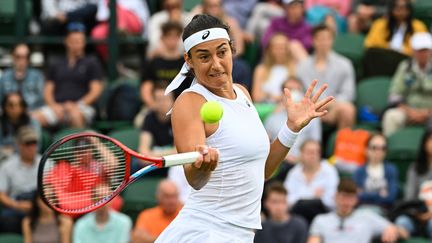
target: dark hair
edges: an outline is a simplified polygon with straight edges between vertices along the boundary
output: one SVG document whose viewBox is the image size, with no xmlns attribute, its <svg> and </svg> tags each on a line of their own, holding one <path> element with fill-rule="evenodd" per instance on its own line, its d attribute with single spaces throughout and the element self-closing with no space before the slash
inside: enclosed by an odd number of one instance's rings
<svg viewBox="0 0 432 243">
<path fill-rule="evenodd" d="M 426 144 L 429 138 L 431 138 L 432 134 L 432 130 L 426 130 L 423 135 L 421 139 L 420 149 L 416 160 L 414 163 L 415 169 L 418 175 L 422 175 L 426 174 L 429 169 L 428 157 L 429 157 L 426 150 Z"/>
<path fill-rule="evenodd" d="M 315 37 L 319 32 L 324 31 L 328 31 L 333 35 L 331 36 L 335 37 L 335 33 L 334 33 L 333 29 L 328 26 L 324 24 L 319 24 L 314 27 L 313 26 L 312 33 L 312 37 Z"/>
<path fill-rule="evenodd" d="M 286 189 L 281 182 L 275 181 L 266 186 L 264 194 L 264 198 L 265 196 L 266 200 L 271 193 L 275 193 L 282 194 L 286 196 L 288 193 Z"/>
<path fill-rule="evenodd" d="M 38 193 L 34 193 L 34 195 L 32 199 L 32 207 L 30 213 L 29 211 L 30 227 L 33 231 L 34 230 L 39 220 L 40 213 L 40 209 L 38 205 L 37 200 L 39 198 L 39 194 Z M 60 224 L 59 215 L 56 211 L 54 211 L 54 215 L 56 220 L 57 225 L 59 225 Z"/>
<path fill-rule="evenodd" d="M 183 42 L 190 36 L 197 32 L 207 29 L 212 28 L 221 28 L 225 29 L 228 33 L 230 37 L 231 41 L 229 43 L 231 49 L 233 53 L 235 53 L 235 49 L 234 47 L 233 40 L 230 33 L 230 28 L 227 24 L 223 23 L 220 19 L 210 15 L 206 14 L 197 14 L 199 15 L 195 15 L 191 21 L 184 29 L 182 37 Z M 194 78 L 193 70 L 189 70 L 186 75 L 189 78 Z M 187 54 L 191 59 L 191 55 L 189 50 Z"/>
<path fill-rule="evenodd" d="M 3 137 L 10 135 L 9 133 L 16 134 L 19 128 L 25 125 L 31 124 L 30 123 L 30 117 L 27 113 L 27 105 L 22 95 L 18 92 L 10 92 L 12 93 L 7 93 L 3 98 L 1 102 L 1 108 L 3 113 L 2 114 L 0 120 L 2 132 Z M 19 118 L 17 123 L 12 124 L 9 119 L 8 115 L 6 112 L 6 106 L 8 102 L 9 98 L 13 95 L 17 95 L 21 98 L 20 105 L 23 109 L 23 112 Z M 10 124 L 12 128 L 12 132 L 9 128 Z"/>
<path fill-rule="evenodd" d="M 396 4 L 397 0 L 393 0 L 389 2 L 388 9 L 388 19 L 387 28 L 389 32 L 389 34 L 385 40 L 390 41 L 395 33 L 396 26 L 397 22 L 393 15 L 393 11 L 396 6 Z M 411 3 L 410 0 L 404 0 L 409 12 L 408 16 L 405 22 L 407 24 L 407 28 L 404 34 L 404 42 L 408 40 L 406 39 L 414 33 L 412 21 L 413 19 L 413 8 Z"/>
<path fill-rule="evenodd" d="M 356 183 L 351 179 L 349 178 L 342 178 L 339 183 L 337 188 L 337 192 L 340 192 L 353 194 L 357 194 L 358 190 Z"/>
<path fill-rule="evenodd" d="M 165 23 L 161 26 L 162 33 L 162 37 L 163 36 L 167 35 L 170 31 L 177 31 L 175 32 L 179 34 L 180 36 L 183 31 L 183 27 L 179 22 L 175 21 L 169 21 Z"/>
</svg>

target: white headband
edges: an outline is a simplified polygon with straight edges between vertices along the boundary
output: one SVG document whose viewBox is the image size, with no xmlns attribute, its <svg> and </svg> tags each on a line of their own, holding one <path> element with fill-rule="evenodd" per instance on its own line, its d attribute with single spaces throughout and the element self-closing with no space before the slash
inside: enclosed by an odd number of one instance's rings
<svg viewBox="0 0 432 243">
<path fill-rule="evenodd" d="M 185 39 L 184 44 L 185 51 L 188 52 L 195 46 L 201 43 L 217 39 L 225 39 L 230 40 L 228 33 L 225 29 L 221 28 L 209 28 L 211 29 L 206 29 L 195 33 Z M 182 67 L 180 71 L 167 87 L 165 91 L 165 96 L 171 92 L 179 87 L 182 83 L 186 77 L 186 73 L 188 72 L 189 68 L 186 62 L 185 62 Z M 196 83 L 195 78 L 191 85 Z"/>
</svg>

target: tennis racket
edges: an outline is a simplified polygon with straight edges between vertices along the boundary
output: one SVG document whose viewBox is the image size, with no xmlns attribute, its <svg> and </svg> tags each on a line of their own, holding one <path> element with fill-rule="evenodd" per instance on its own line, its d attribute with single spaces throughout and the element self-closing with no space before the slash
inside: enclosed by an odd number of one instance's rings
<svg viewBox="0 0 432 243">
<path fill-rule="evenodd" d="M 42 156 L 38 170 L 38 189 L 42 198 L 51 208 L 60 213 L 69 214 L 83 214 L 94 210 L 106 204 L 130 184 L 146 173 L 156 169 L 195 162 L 202 155 L 197 152 L 182 153 L 160 157 L 151 157 L 137 153 L 111 137 L 91 132 L 84 132 L 66 136 L 52 144 Z M 130 176 L 130 164 L 132 157 L 151 163 Z"/>
</svg>

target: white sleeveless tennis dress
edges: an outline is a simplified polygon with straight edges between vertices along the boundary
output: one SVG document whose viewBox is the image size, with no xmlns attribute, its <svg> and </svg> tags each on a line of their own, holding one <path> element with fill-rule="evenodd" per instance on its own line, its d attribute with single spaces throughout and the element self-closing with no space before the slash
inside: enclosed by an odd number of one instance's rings
<svg viewBox="0 0 432 243">
<path fill-rule="evenodd" d="M 166 228 L 156 241 L 158 243 L 214 243 L 253 242 L 254 236 L 254 229 L 261 229 L 260 213 L 261 207 L 261 197 L 263 189 L 265 164 L 269 151 L 270 145 L 268 136 L 252 103 L 239 87 L 233 86 L 237 96 L 234 100 L 218 97 L 199 84 L 195 84 L 184 92 L 195 92 L 201 95 L 208 101 L 217 101 L 223 106 L 224 112 L 218 128 L 214 133 L 205 140 L 207 145 L 218 149 L 220 153 L 218 166 L 212 173 L 208 183 L 199 190 L 193 190 L 176 219 Z"/>
</svg>

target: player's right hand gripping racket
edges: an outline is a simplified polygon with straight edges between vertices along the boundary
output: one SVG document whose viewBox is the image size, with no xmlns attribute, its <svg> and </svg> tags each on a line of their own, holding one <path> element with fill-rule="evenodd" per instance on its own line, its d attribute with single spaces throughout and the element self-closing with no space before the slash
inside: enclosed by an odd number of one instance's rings
<svg viewBox="0 0 432 243">
<path fill-rule="evenodd" d="M 155 169 L 195 162 L 201 154 L 197 152 L 182 153 L 160 157 L 151 157 L 140 154 L 130 149 L 118 141 L 110 137 L 92 132 L 83 132 L 64 137 L 50 146 L 43 155 L 38 169 L 38 190 L 43 200 L 53 209 L 61 213 L 70 214 L 83 214 L 94 210 L 106 204 L 122 191 L 128 185 L 143 175 Z M 151 164 L 130 175 L 130 167 L 132 156 Z"/>
</svg>

